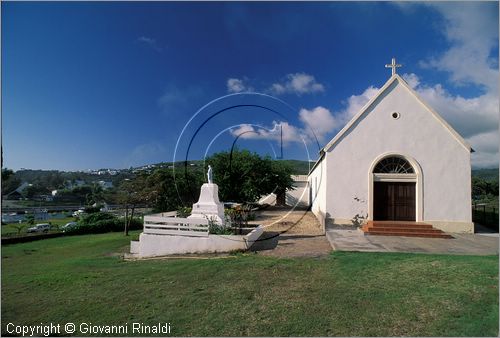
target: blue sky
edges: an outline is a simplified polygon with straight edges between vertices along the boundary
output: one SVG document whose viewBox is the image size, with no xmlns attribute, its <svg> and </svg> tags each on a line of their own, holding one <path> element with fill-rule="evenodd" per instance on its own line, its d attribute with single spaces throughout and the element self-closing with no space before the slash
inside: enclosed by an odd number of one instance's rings
<svg viewBox="0 0 500 338">
<path fill-rule="evenodd" d="M 390 70 L 383 67 L 394 55 L 403 67 L 397 70 L 475 149 L 472 159 L 474 167 L 498 167 L 498 2 L 454 3 L 320 2 L 316 3 L 276 2 L 173 3 L 95 2 L 64 3 L 2 2 L 2 136 L 4 167 L 71 170 L 103 168 L 124 168 L 175 159 L 202 159 L 205 153 L 229 149 L 238 133 L 244 132 L 237 140 L 238 146 L 273 156 L 280 153 L 279 122 L 284 134 L 283 158 L 316 159 L 318 147 L 326 144 L 390 77 Z M 319 142 L 312 142 L 310 126 Z M 241 94 L 251 91 L 266 95 Z M 266 106 L 268 110 L 256 107 L 248 104 Z M 211 119 L 210 115 L 227 108 Z M 204 110 L 198 110 L 213 100 Z"/>
</svg>

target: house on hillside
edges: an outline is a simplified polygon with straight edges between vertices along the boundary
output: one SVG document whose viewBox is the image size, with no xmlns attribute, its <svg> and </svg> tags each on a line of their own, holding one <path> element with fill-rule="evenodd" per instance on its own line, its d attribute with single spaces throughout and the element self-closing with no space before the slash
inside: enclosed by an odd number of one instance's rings
<svg viewBox="0 0 500 338">
<path fill-rule="evenodd" d="M 113 183 L 111 181 L 107 181 L 101 180 L 97 182 L 102 188 L 106 190 L 107 189 L 113 188 Z"/>
<path fill-rule="evenodd" d="M 380 90 L 320 152 L 320 156 L 308 176 L 310 191 L 311 209 L 321 222 L 340 224 L 372 223 L 376 221 L 389 222 L 398 222 L 409 227 L 420 227 L 419 223 L 429 224 L 438 229 L 449 232 L 473 232 L 474 228 L 471 217 L 471 166 L 470 162 L 471 146 L 398 75 L 393 67 L 393 74 Z"/>
<path fill-rule="evenodd" d="M 73 181 L 69 180 L 65 182 L 65 188 L 70 190 L 75 188 L 77 187 L 81 187 L 87 184 L 86 183 L 84 180 L 82 180 L 77 179 Z"/>
</svg>

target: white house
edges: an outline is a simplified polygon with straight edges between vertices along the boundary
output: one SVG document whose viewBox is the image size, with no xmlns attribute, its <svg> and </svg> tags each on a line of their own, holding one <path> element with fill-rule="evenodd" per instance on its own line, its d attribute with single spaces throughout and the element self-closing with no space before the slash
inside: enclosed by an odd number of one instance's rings
<svg viewBox="0 0 500 338">
<path fill-rule="evenodd" d="M 113 188 L 113 183 L 110 181 L 106 181 L 102 180 L 97 182 L 102 188 L 106 190 L 107 189 Z"/>
<path fill-rule="evenodd" d="M 381 89 L 361 110 L 320 152 L 320 157 L 308 176 L 312 203 L 310 207 L 319 220 L 339 224 L 352 224 L 358 221 L 391 221 L 424 222 L 446 232 L 474 232 L 471 216 L 471 170 L 470 159 L 471 147 L 442 117 L 422 100 L 402 78 L 393 70 L 393 74 Z"/>
</svg>

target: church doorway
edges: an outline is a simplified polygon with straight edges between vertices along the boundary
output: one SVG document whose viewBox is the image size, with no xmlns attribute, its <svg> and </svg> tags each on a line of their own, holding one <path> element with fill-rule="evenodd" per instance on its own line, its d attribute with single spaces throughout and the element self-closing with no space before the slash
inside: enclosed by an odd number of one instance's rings
<svg viewBox="0 0 500 338">
<path fill-rule="evenodd" d="M 420 221 L 419 213 L 417 212 L 419 199 L 418 197 L 419 183 L 416 166 L 412 165 L 405 157 L 398 155 L 388 155 L 376 161 L 370 174 L 372 178 L 370 183 L 371 187 L 370 197 L 370 219 L 378 221 Z"/>
<path fill-rule="evenodd" d="M 416 213 L 415 183 L 411 182 L 374 182 L 374 220 L 384 220 L 407 221 L 415 221 Z"/>
</svg>

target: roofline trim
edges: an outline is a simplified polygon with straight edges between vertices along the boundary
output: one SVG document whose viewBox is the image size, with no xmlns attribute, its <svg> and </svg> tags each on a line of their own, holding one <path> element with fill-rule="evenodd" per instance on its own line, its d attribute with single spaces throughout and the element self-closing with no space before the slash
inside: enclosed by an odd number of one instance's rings
<svg viewBox="0 0 500 338">
<path fill-rule="evenodd" d="M 373 98 L 369 100 L 361 110 L 348 122 L 326 146 L 321 149 L 320 154 L 328 151 L 337 143 L 338 143 L 342 136 L 348 132 L 353 126 L 366 112 L 372 105 L 386 90 L 396 80 L 404 86 L 417 100 L 421 104 L 441 123 L 443 127 L 448 130 L 463 147 L 470 152 L 474 151 L 468 143 L 445 121 L 436 111 L 426 104 L 410 86 L 398 74 L 394 74 L 389 79 Z"/>
</svg>

